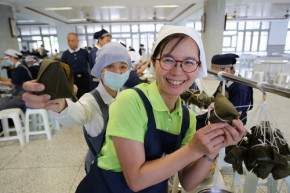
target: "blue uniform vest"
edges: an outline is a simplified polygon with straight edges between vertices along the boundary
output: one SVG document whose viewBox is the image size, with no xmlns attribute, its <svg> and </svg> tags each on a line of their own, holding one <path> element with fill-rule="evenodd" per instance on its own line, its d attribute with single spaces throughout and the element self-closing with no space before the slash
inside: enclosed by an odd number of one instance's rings
<svg viewBox="0 0 290 193">
<path fill-rule="evenodd" d="M 140 89 L 134 88 L 142 99 L 147 112 L 148 120 L 148 129 L 146 133 L 144 144 L 145 148 L 146 161 L 157 159 L 161 157 L 165 154 L 168 154 L 173 152 L 180 148 L 183 137 L 184 138 L 185 134 L 189 127 L 189 113 L 187 107 L 182 106 L 183 113 L 182 126 L 180 134 L 178 135 L 171 134 L 160 130 L 156 128 L 156 124 L 151 104 L 145 95 Z M 86 176 L 81 182 L 77 188 L 76 193 L 134 193 L 128 187 L 122 172 L 115 172 L 103 169 L 98 167 L 96 162 L 91 165 L 90 171 Z M 149 187 L 137 192 L 140 193 L 167 193 L 167 183 L 168 179 L 155 185 Z"/>
</svg>

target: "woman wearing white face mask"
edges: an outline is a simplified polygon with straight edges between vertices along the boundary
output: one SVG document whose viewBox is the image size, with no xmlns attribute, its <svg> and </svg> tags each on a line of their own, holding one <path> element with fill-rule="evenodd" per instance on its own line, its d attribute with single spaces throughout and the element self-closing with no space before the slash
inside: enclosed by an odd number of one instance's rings
<svg viewBox="0 0 290 193">
<path fill-rule="evenodd" d="M 8 97 L 1 98 L 0 103 L 0 110 L 8 109 L 13 108 L 20 108 L 25 111 L 25 106 L 23 101 L 21 97 L 24 92 L 22 88 L 22 84 L 26 81 L 32 80 L 32 75 L 29 69 L 26 65 L 22 64 L 21 64 L 19 60 L 21 59 L 22 55 L 20 52 L 12 49 L 7 49 L 4 54 L 6 63 L 10 66 L 13 67 L 13 73 L 11 77 L 12 78 L 0 77 L 0 85 L 3 85 L 12 87 L 12 95 Z"/>
<path fill-rule="evenodd" d="M 84 131 L 86 138 L 94 138 L 100 134 L 103 130 L 105 122 L 103 118 L 103 108 L 107 108 L 115 99 L 120 89 L 126 81 L 128 79 L 131 67 L 131 60 L 126 49 L 118 43 L 113 43 L 113 42 L 105 45 L 98 51 L 94 67 L 92 70 L 91 74 L 101 80 L 97 88 L 96 88 L 91 92 L 98 92 L 103 102 L 102 105 L 97 102 L 92 93 L 86 93 L 75 103 L 68 99 L 62 99 L 50 100 L 50 96 L 46 94 L 42 95 L 35 95 L 30 92 L 23 93 L 23 100 L 25 100 L 27 106 L 35 108 L 45 108 L 54 111 L 53 116 L 57 118 L 62 125 L 69 126 L 84 125 Z M 23 86 L 25 90 L 32 91 L 40 91 L 44 89 L 44 85 L 32 81 L 28 81 Z M 94 158 L 93 152 L 89 151 L 87 155 L 86 164 L 86 170 L 88 173 L 91 162 Z"/>
<path fill-rule="evenodd" d="M 21 59 L 22 55 L 21 53 L 13 49 L 9 49 L 4 52 L 4 56 L 6 65 L 7 68 L 8 66 L 8 69 L 13 69 L 17 67 L 21 64 L 19 60 Z M 7 71 L 8 77 L 9 78 L 1 77 L 0 76 L 1 84 L 2 85 L 9 86 L 13 86 L 12 79 L 11 81 L 12 76 L 11 75 L 11 71 L 9 70 Z"/>
</svg>

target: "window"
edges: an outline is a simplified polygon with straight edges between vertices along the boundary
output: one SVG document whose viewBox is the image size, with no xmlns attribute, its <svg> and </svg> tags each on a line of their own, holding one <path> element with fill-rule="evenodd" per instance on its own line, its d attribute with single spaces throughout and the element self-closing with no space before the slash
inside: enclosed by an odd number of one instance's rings
<svg viewBox="0 0 290 193">
<path fill-rule="evenodd" d="M 43 25 L 41 26 L 19 26 L 20 35 L 18 39 L 19 45 L 19 49 L 21 50 L 22 49 L 22 45 L 26 45 L 27 47 L 30 51 L 35 50 L 36 50 L 43 44 L 45 49 L 49 51 L 48 54 L 50 57 L 55 51 L 53 50 L 57 49 L 58 51 L 59 47 L 58 42 L 58 38 L 56 37 L 57 33 L 56 27 L 52 26 Z"/>
<path fill-rule="evenodd" d="M 85 34 L 86 33 L 85 28 L 85 26 L 76 26 L 76 32 L 79 34 Z M 88 27 L 89 27 L 89 26 L 88 25 Z"/>
<path fill-rule="evenodd" d="M 288 22 L 288 26 L 286 39 L 285 48 L 285 53 L 286 53 L 290 54 L 290 19 Z"/>
<path fill-rule="evenodd" d="M 164 24 L 158 24 L 122 24 L 100 25 L 84 25 L 80 26 L 80 25 L 76 26 L 76 31 L 79 36 L 79 47 L 93 46 L 94 41 L 93 38 L 93 33 L 102 29 L 105 29 L 111 33 L 113 42 L 122 42 L 126 44 L 128 49 L 129 46 L 133 47 L 138 52 L 140 44 L 144 44 L 146 51 L 148 57 L 153 46 L 156 36 L 160 29 Z"/>
<path fill-rule="evenodd" d="M 249 54 L 266 55 L 267 46 L 269 29 L 270 23 L 269 21 L 235 21 L 227 21 L 226 30 L 224 33 L 223 48 L 223 52 L 227 52 L 231 51 L 240 54 Z"/>
</svg>

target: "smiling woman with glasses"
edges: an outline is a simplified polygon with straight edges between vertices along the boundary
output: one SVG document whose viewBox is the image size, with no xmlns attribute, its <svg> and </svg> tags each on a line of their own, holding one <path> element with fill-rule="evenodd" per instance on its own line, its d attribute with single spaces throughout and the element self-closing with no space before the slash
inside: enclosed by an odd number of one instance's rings
<svg viewBox="0 0 290 193">
<path fill-rule="evenodd" d="M 156 58 L 155 60 L 159 60 L 160 61 L 160 65 L 163 70 L 167 70 L 168 71 L 172 69 L 177 66 L 177 63 L 180 62 L 180 65 L 182 69 L 186 72 L 190 73 L 195 71 L 201 64 L 201 62 L 193 58 L 189 58 L 181 61 L 177 60 L 176 60 L 172 57 L 166 56 L 164 56 L 160 58 Z"/>
</svg>

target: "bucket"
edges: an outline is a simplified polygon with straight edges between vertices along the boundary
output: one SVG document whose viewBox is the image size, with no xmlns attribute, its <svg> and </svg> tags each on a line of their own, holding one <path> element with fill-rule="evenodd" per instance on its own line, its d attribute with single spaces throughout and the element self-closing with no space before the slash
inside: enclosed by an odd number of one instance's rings
<svg viewBox="0 0 290 193">
<path fill-rule="evenodd" d="M 198 192 L 199 193 L 233 193 L 231 192 L 223 189 L 215 188 L 207 188 L 209 189 L 204 189 Z"/>
</svg>

